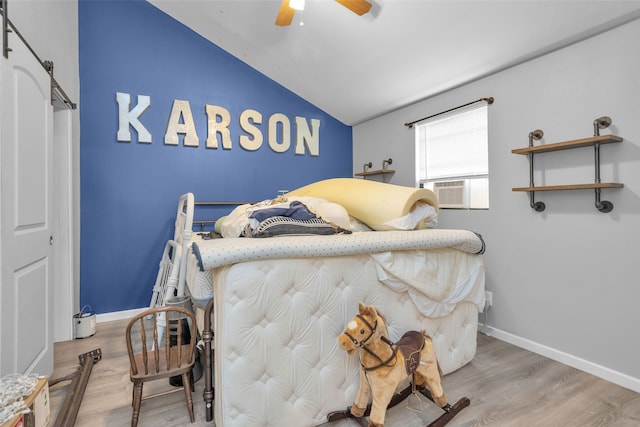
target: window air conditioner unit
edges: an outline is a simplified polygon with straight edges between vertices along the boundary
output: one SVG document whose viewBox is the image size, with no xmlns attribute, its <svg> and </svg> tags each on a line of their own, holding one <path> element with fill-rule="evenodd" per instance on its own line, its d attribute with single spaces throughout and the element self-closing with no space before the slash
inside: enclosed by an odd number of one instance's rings
<svg viewBox="0 0 640 427">
<path fill-rule="evenodd" d="M 469 209 L 469 184 L 468 180 L 457 180 L 455 181 L 446 181 L 434 182 L 433 187 L 440 207 L 445 208 L 460 208 Z"/>
</svg>

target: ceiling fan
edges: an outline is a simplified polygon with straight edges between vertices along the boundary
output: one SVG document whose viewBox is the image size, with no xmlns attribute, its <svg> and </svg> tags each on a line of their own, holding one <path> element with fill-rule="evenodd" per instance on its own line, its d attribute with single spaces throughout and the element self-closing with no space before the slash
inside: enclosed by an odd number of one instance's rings
<svg viewBox="0 0 640 427">
<path fill-rule="evenodd" d="M 282 0 L 282 2 L 276 19 L 275 24 L 279 26 L 287 26 L 291 24 L 295 11 L 300 10 L 304 8 L 304 0 L 302 2 L 302 7 L 298 6 L 293 3 L 299 3 L 299 1 L 293 0 Z M 368 12 L 372 5 L 369 1 L 363 0 L 334 0 L 358 15 L 362 16 Z"/>
</svg>

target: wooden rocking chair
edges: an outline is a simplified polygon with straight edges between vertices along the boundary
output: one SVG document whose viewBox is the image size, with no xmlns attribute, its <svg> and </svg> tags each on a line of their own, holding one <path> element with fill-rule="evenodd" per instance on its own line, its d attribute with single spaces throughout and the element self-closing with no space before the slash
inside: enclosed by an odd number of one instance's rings
<svg viewBox="0 0 640 427">
<path fill-rule="evenodd" d="M 133 383 L 132 403 L 133 409 L 131 427 L 137 426 L 142 399 L 143 386 L 144 382 L 177 376 L 181 377 L 191 423 L 195 422 L 192 395 L 191 374 L 195 361 L 194 345 L 197 327 L 195 317 L 192 312 L 178 306 L 163 306 L 148 309 L 132 318 L 126 329 L 126 338 L 128 354 L 130 362 L 130 379 Z M 183 343 L 182 337 L 187 325 L 183 325 L 184 318 L 188 321 L 190 337 L 189 343 Z M 146 396 L 145 399 L 165 394 L 167 392 Z"/>
</svg>

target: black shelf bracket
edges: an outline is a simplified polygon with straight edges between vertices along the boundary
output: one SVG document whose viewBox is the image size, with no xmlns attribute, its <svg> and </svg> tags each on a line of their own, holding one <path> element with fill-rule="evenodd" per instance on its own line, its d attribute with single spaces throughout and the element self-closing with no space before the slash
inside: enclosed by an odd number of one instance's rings
<svg viewBox="0 0 640 427">
<path fill-rule="evenodd" d="M 528 192 L 530 201 L 530 207 L 537 212 L 541 212 L 545 210 L 546 206 L 542 201 L 535 202 L 535 191 Z M 530 187 L 535 187 L 534 180 L 534 153 L 530 152 L 528 155 L 529 165 L 529 173 L 530 181 L 529 183 Z M 539 129 L 529 132 L 529 148 L 533 147 L 533 140 L 540 140 L 544 134 L 542 130 Z"/>
<path fill-rule="evenodd" d="M 601 213 L 608 213 L 612 211 L 614 206 L 610 201 L 601 201 L 601 188 L 595 188 L 595 206 Z M 594 120 L 593 124 L 594 132 L 594 136 L 600 136 L 600 130 L 609 127 L 613 120 L 607 116 L 603 116 Z M 595 183 L 601 183 L 600 172 L 600 143 L 594 144 Z"/>
</svg>

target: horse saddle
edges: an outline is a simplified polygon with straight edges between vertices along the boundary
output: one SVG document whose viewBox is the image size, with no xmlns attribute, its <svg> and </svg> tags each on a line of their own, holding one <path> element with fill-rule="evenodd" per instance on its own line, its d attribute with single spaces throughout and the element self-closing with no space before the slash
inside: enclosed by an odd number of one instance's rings
<svg viewBox="0 0 640 427">
<path fill-rule="evenodd" d="M 396 343 L 397 348 L 402 352 L 405 360 L 405 367 L 407 374 L 411 374 L 415 372 L 419 365 L 421 352 L 425 344 L 425 336 L 421 332 L 415 331 L 407 331 Z"/>
</svg>

